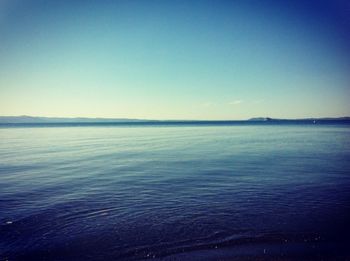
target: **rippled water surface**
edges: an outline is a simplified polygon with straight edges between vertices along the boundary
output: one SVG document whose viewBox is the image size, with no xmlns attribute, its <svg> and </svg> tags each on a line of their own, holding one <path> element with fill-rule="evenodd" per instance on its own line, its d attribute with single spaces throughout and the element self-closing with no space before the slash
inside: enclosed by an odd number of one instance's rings
<svg viewBox="0 0 350 261">
<path fill-rule="evenodd" d="M 349 257 L 350 200 L 350 125 L 312 125 L 300 124 L 296 125 L 179 126 L 133 126 L 35 127 L 0 127 L 0 260 L 134 260 L 152 258 L 168 260 L 215 260 L 245 256 L 302 257 Z"/>
</svg>

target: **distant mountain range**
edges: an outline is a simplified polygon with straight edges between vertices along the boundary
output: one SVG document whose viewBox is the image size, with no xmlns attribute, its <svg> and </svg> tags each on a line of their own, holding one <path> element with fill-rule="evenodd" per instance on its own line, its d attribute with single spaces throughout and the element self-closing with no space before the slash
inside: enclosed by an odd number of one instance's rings
<svg viewBox="0 0 350 261">
<path fill-rule="evenodd" d="M 136 119 L 116 118 L 92 118 L 78 117 L 74 118 L 54 117 L 40 117 L 28 116 L 25 115 L 21 116 L 0 116 L 0 123 L 88 123 L 109 122 L 138 122 L 153 121 L 151 120 Z"/>
<path fill-rule="evenodd" d="M 0 116 L 0 123 L 4 124 L 19 123 L 103 123 L 110 123 L 114 122 L 118 123 L 139 122 L 235 122 L 235 120 L 218 121 L 204 120 L 192 120 L 154 120 L 136 119 L 120 118 L 89 118 L 79 117 L 75 118 L 53 117 L 39 117 L 27 116 Z M 259 117 L 257 118 L 252 118 L 244 121 L 255 122 L 285 122 L 289 121 L 314 122 L 345 121 L 350 121 L 350 117 L 326 118 L 314 118 L 292 119 L 281 119 L 265 117 Z M 236 122 L 243 122 L 241 120 Z"/>
<path fill-rule="evenodd" d="M 275 121 L 273 122 L 282 121 L 320 121 L 350 121 L 350 117 L 334 117 L 314 118 L 310 118 L 292 119 L 282 119 L 276 118 L 262 117 L 258 117 L 256 118 L 252 118 L 247 121 L 265 121 L 263 122 L 270 121 Z"/>
</svg>

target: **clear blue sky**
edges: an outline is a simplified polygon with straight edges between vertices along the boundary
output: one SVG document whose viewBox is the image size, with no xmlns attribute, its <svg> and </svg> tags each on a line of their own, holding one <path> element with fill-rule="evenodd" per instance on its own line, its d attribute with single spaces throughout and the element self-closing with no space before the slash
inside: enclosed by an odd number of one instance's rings
<svg viewBox="0 0 350 261">
<path fill-rule="evenodd" d="M 0 0 L 0 115 L 60 116 L 65 117 L 111 117 L 161 119 L 242 119 L 259 116 L 294 118 L 350 115 L 350 5 L 344 1 L 204 1 L 168 1 L 164 0 L 154 1 L 64 1 Z"/>
</svg>

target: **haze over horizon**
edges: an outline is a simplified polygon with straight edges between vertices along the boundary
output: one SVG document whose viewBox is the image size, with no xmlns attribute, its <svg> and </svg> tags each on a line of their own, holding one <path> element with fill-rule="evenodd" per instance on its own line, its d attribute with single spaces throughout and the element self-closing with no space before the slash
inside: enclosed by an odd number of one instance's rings
<svg viewBox="0 0 350 261">
<path fill-rule="evenodd" d="M 263 1 L 134 1 L 64 1 L 18 0 L 0 2 L 0 115 L 7 116 L 27 115 L 49 117 L 96 117 L 105 118 L 210 120 L 247 119 L 254 117 L 289 118 L 338 117 L 350 115 L 350 75 L 350 5 L 344 1 Z"/>
</svg>

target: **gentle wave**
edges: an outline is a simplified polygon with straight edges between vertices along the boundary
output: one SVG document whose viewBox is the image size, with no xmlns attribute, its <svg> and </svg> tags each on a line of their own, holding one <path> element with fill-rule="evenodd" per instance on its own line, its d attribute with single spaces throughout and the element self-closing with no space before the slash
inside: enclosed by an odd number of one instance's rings
<svg viewBox="0 0 350 261">
<path fill-rule="evenodd" d="M 1 258 L 12 260 L 44 259 L 53 260 L 135 260 L 153 258 L 169 260 L 210 260 L 248 257 L 254 255 L 264 257 L 264 249 L 277 257 L 282 254 L 299 257 L 307 256 L 324 258 L 334 255 L 341 258 L 349 253 L 341 246 L 348 242 L 350 203 L 350 127 L 327 125 L 312 127 L 308 125 L 278 126 L 241 126 L 182 127 L 152 128 L 133 127 L 31 128 L 0 128 L 1 141 L 0 146 L 0 236 Z"/>
</svg>

